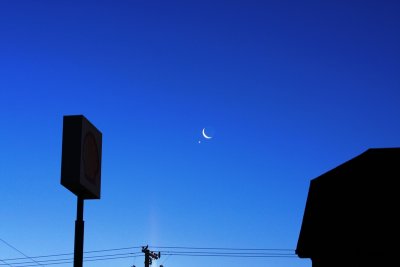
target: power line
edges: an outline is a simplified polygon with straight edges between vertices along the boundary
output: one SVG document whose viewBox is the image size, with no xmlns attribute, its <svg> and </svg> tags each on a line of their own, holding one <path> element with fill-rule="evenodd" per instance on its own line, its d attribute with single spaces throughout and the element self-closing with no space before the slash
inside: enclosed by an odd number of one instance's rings
<svg viewBox="0 0 400 267">
<path fill-rule="evenodd" d="M 99 255 L 97 256 L 85 257 L 84 260 L 86 262 L 110 260 L 129 258 L 134 258 L 140 256 L 142 256 L 138 253 L 124 253 L 122 254 L 117 254 Z M 39 262 L 46 265 L 55 265 L 62 264 L 73 263 L 73 258 L 61 258 L 63 259 L 43 260 L 37 262 Z M 23 267 L 38 266 L 36 265 L 32 265 L 31 262 L 20 262 L 22 261 L 13 263 L 12 267 Z M 4 264 L 5 265 L 8 263 Z"/>
<path fill-rule="evenodd" d="M 32 261 L 36 263 L 37 264 L 33 266 L 39 265 L 40 266 L 44 266 L 42 265 L 33 259 L 22 252 L 7 242 L 1 238 L 0 237 L 0 241 L 1 241 L 8 246 L 21 254 Z"/>
<path fill-rule="evenodd" d="M 214 254 L 205 253 L 201 254 L 197 254 L 179 253 L 165 253 L 162 255 L 181 256 L 201 257 L 224 257 L 243 258 L 297 258 L 297 256 L 295 255 L 278 255 L 280 254 L 272 255 L 265 254 L 263 255 L 255 255 L 235 254 L 226 254 L 222 253 Z"/>
<path fill-rule="evenodd" d="M 197 253 L 173 252 L 167 252 L 162 254 L 169 257 L 171 256 L 198 257 L 220 257 L 243 258 L 298 258 L 294 255 L 288 254 L 259 254 L 237 253 L 219 253 L 201 252 Z M 84 262 L 111 260 L 129 258 L 135 258 L 141 256 L 143 256 L 138 253 L 121 253 L 117 254 L 110 254 L 84 257 Z M 36 261 L 40 264 L 51 265 L 55 265 L 73 263 L 73 258 L 61 258 L 63 259 L 44 260 Z M 37 264 L 31 264 L 31 262 L 20 262 L 14 262 L 13 265 L 6 262 L 0 265 L 6 265 L 14 267 L 26 267 L 37 266 Z"/>
<path fill-rule="evenodd" d="M 94 259 L 98 258 L 102 259 L 106 257 L 114 257 L 119 256 L 117 257 L 123 256 L 136 257 L 142 255 L 139 252 L 135 253 L 126 253 L 110 254 L 91 256 L 87 256 L 84 258 L 88 260 L 90 259 Z M 69 257 L 71 258 L 52 259 L 42 260 L 38 260 L 38 262 L 44 264 L 48 264 L 53 262 L 64 261 L 68 261 L 74 258 Z M 30 262 L 24 262 L 19 259 L 18 263 L 12 263 L 15 264 L 23 264 L 32 263 Z M 2 261 L 15 261 L 18 259 L 5 259 Z"/>
<path fill-rule="evenodd" d="M 258 251 L 256 250 L 263 251 L 273 251 L 277 250 L 282 251 L 294 251 L 294 249 L 274 248 L 236 248 L 216 247 L 198 247 L 180 246 L 148 246 L 152 248 L 163 249 L 185 249 L 204 250 L 241 250 Z"/>
<path fill-rule="evenodd" d="M 0 261 L 4 263 L 5 264 L 0 264 L 2 265 L 6 265 L 12 267 L 13 267 L 13 266 L 3 260 L 0 259 Z"/>
<path fill-rule="evenodd" d="M 289 253 L 269 253 L 249 252 L 242 253 L 234 252 L 212 252 L 214 251 L 209 252 L 205 252 L 183 251 L 161 251 L 159 252 L 163 252 L 164 255 L 169 254 L 175 253 L 193 255 L 200 254 L 219 255 L 221 254 L 226 255 L 239 255 L 260 256 L 264 255 L 275 256 L 291 256 L 295 254 Z"/>
<path fill-rule="evenodd" d="M 168 258 L 172 256 L 191 257 L 220 257 L 243 258 L 293 258 L 297 257 L 294 253 L 294 249 L 261 248 L 235 248 L 213 247 L 200 247 L 178 246 L 151 246 L 154 248 L 163 248 L 159 251 Z M 23 267 L 29 267 L 43 264 L 47 266 L 49 265 L 68 264 L 73 262 L 72 253 L 62 253 L 58 254 L 54 254 L 22 258 L 17 258 L 1 259 L 0 266 Z M 122 252 L 125 250 L 129 250 L 143 248 L 140 246 L 135 246 L 131 247 L 115 248 L 88 251 L 84 252 L 84 261 L 96 261 L 113 260 L 127 258 L 134 258 L 144 256 L 139 252 Z M 122 253 L 108 253 L 113 251 L 119 251 Z M 31 260 L 26 262 L 27 258 Z M 34 264 L 30 261 L 34 261 Z"/>
<path fill-rule="evenodd" d="M 292 250 L 272 249 L 235 249 L 231 248 L 227 249 L 228 248 L 213 248 L 213 250 L 207 249 L 203 249 L 201 250 L 197 249 L 197 251 L 191 250 L 189 252 L 187 248 L 184 250 L 161 250 L 163 255 L 184 256 L 209 257 L 237 257 L 256 258 L 260 258 L 283 257 L 298 257 L 293 253 L 288 252 Z"/>
<path fill-rule="evenodd" d="M 184 249 L 195 250 L 216 250 L 237 251 L 290 251 L 294 252 L 294 249 L 289 249 L 267 248 L 235 248 L 213 247 L 200 247 L 178 246 L 149 246 L 150 248 L 165 249 L 171 249 L 169 250 L 161 250 L 161 252 L 171 252 L 170 250 Z M 85 251 L 84 253 L 87 254 L 106 252 L 112 251 L 116 251 L 136 249 L 141 249 L 143 246 L 134 246 L 130 247 L 114 248 L 98 250 Z M 65 256 L 69 255 L 73 255 L 73 253 L 62 253 L 58 254 L 53 254 L 37 256 L 28 257 L 34 259 L 52 257 Z M 26 257 L 22 258 L 18 258 L 2 259 L 7 261 L 11 260 L 15 260 L 26 259 Z"/>
<path fill-rule="evenodd" d="M 83 252 L 86 254 L 96 253 L 103 252 L 116 251 L 132 249 L 141 248 L 141 246 L 136 246 L 138 247 L 131 247 L 115 248 L 99 250 L 94 250 Z M 75 253 L 62 253 L 58 254 L 51 254 L 47 255 L 35 256 L 29 257 L 35 259 L 41 258 L 54 257 L 63 256 L 72 255 Z M 25 257 L 23 258 L 18 258 L 2 259 L 7 261 L 10 260 L 15 260 L 26 259 Z"/>
</svg>

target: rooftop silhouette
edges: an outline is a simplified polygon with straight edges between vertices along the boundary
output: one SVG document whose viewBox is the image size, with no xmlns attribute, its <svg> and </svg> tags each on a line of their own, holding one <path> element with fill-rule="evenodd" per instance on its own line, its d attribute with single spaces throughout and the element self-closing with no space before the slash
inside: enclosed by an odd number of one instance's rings
<svg viewBox="0 0 400 267">
<path fill-rule="evenodd" d="M 369 149 L 363 153 L 316 178 L 311 180 L 301 228 L 297 246 L 296 253 L 300 258 L 311 258 L 313 267 L 342 266 L 369 266 L 377 262 L 381 267 L 384 261 L 390 262 L 395 260 L 396 253 L 392 253 L 390 248 L 394 241 L 394 234 L 398 226 L 396 216 L 398 210 L 397 197 L 397 181 L 400 176 L 400 148 L 379 148 L 375 149 Z"/>
</svg>

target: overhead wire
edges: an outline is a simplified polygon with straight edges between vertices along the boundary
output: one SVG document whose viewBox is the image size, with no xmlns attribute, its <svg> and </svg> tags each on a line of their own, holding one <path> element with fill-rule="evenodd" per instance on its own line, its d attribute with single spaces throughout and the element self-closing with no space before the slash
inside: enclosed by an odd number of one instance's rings
<svg viewBox="0 0 400 267">
<path fill-rule="evenodd" d="M 164 263 L 170 256 L 195 257 L 221 257 L 244 258 L 292 258 L 297 257 L 292 249 L 264 248 L 247 248 L 201 247 L 177 246 L 148 246 L 157 250 L 158 248 L 161 255 L 167 256 L 163 262 Z M 73 253 L 60 253 L 58 254 L 53 254 L 21 258 L 22 257 L 16 258 L 0 259 L 0 266 L 20 267 L 43 266 L 55 265 L 73 263 Z M 84 252 L 84 257 L 83 261 L 99 261 L 141 257 L 144 255 L 140 252 L 122 252 L 125 250 L 131 250 L 141 248 L 143 246 L 131 246 L 133 247 L 114 248 L 88 251 Z M 121 253 L 108 253 L 112 251 L 121 251 Z M 32 261 L 27 261 L 27 259 L 34 261 L 35 265 Z"/>
<path fill-rule="evenodd" d="M 5 264 L 0 264 L 2 265 L 6 265 L 12 267 L 14 267 L 12 265 L 8 263 L 3 260 L 0 259 L 0 261 L 4 263 Z"/>
<path fill-rule="evenodd" d="M 216 252 L 212 251 L 206 252 L 200 251 L 202 252 L 194 251 L 159 251 L 161 252 L 165 255 L 175 253 L 192 255 L 201 254 L 217 255 L 221 254 L 228 255 L 247 255 L 251 256 L 264 255 L 269 255 L 273 256 L 276 255 L 289 256 L 294 254 L 286 253 L 270 253 L 250 252 L 246 252 L 242 253 L 234 252 Z"/>
<path fill-rule="evenodd" d="M 21 254 L 26 258 L 31 260 L 32 261 L 36 263 L 37 264 L 32 266 L 44 266 L 42 265 L 30 257 L 25 254 L 21 251 L 7 242 L 1 238 L 0 237 L 0 241 L 1 241 L 9 247 Z"/>
<path fill-rule="evenodd" d="M 230 248 L 224 247 L 199 247 L 181 246 L 149 246 L 150 248 L 157 249 L 185 249 L 204 250 L 245 250 L 258 251 L 256 250 L 265 251 L 272 251 L 276 250 L 283 251 L 294 251 L 294 249 L 276 248 L 236 248 L 228 247 Z"/>
<path fill-rule="evenodd" d="M 134 258 L 140 256 L 142 256 L 140 252 L 134 252 L 130 253 L 123 253 L 107 254 L 91 256 L 84 256 L 84 260 L 82 260 L 86 262 L 93 261 L 97 261 L 110 260 L 128 258 Z M 71 258 L 64 258 L 41 260 L 37 260 L 38 263 L 46 265 L 54 265 L 72 263 L 73 261 L 73 257 L 69 257 Z M 2 260 L 3 262 L 8 261 L 13 261 L 12 263 L 12 267 L 19 267 L 38 266 L 36 265 L 32 265 L 32 263 L 27 261 L 21 261 L 21 259 L 17 259 L 15 258 L 13 259 L 6 259 Z M 5 262 L 7 263 L 5 264 L 11 264 L 9 263 Z M 4 264 L 0 264 L 0 266 L 2 265 Z M 44 258 L 43 255 L 42 258 Z"/>
<path fill-rule="evenodd" d="M 191 250 L 189 252 L 187 247 L 186 250 L 159 250 L 163 255 L 184 256 L 209 257 L 243 257 L 252 258 L 269 257 L 267 258 L 274 257 L 296 257 L 295 253 L 288 253 L 292 250 L 280 249 L 238 249 L 228 248 L 230 249 L 224 248 L 213 248 L 213 250 L 208 249 L 206 250 L 199 250 L 195 251 Z"/>
<path fill-rule="evenodd" d="M 272 255 L 265 254 L 261 255 L 256 255 L 236 254 L 226 254 L 222 253 L 214 254 L 205 253 L 201 254 L 197 254 L 179 253 L 165 253 L 162 255 L 178 256 L 182 256 L 201 257 L 225 257 L 244 258 L 294 258 L 298 256 L 292 255 L 278 255 L 280 254 Z"/>
<path fill-rule="evenodd" d="M 124 253 L 110 254 L 91 256 L 85 256 L 84 259 L 86 260 L 99 258 L 102 259 L 109 257 L 127 257 L 125 256 L 134 257 L 141 256 L 141 253 L 137 252 L 135 253 Z M 53 262 L 64 261 L 68 261 L 74 259 L 70 257 L 70 258 L 53 259 L 43 260 L 38 260 L 39 263 L 48 264 Z M 13 258 L 15 259 L 5 259 L 2 261 L 14 261 L 18 259 Z M 31 262 L 26 262 L 20 261 L 16 264 L 26 264 Z"/>
<path fill-rule="evenodd" d="M 103 252 L 115 251 L 126 250 L 135 249 L 139 249 L 142 247 L 140 246 L 134 246 L 132 247 L 114 248 L 109 249 L 95 250 L 86 251 L 83 253 L 88 254 Z M 47 255 L 33 256 L 29 258 L 31 258 L 35 259 L 39 258 L 54 257 L 63 256 L 72 255 L 75 253 L 61 253 L 57 254 L 51 254 Z M 13 260 L 26 259 L 25 257 L 23 258 L 18 258 L 2 259 L 5 260 Z"/>
<path fill-rule="evenodd" d="M 249 258 L 264 257 L 297 257 L 295 254 L 293 249 L 271 248 L 247 248 L 207 247 L 190 247 L 176 246 L 172 247 L 162 246 L 155 246 L 152 248 L 160 248 L 160 252 L 164 255 L 175 256 L 186 256 L 209 257 L 245 257 Z"/>
</svg>

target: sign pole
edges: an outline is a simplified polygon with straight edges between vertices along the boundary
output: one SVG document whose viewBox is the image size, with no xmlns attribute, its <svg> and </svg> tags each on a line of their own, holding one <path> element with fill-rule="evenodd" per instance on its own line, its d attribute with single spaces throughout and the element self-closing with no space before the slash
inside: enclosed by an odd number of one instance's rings
<svg viewBox="0 0 400 267">
<path fill-rule="evenodd" d="M 75 233 L 74 254 L 74 267 L 82 267 L 83 265 L 83 258 L 84 236 L 84 222 L 83 218 L 84 200 L 83 198 L 78 196 L 77 199 L 77 217 L 75 223 Z"/>
<path fill-rule="evenodd" d="M 101 163 L 102 141 L 102 133 L 82 115 L 71 115 L 63 117 L 63 123 L 62 154 L 61 169 L 61 184 L 77 196 L 77 212 L 75 224 L 74 251 L 74 256 L 73 267 L 83 267 L 84 243 L 84 222 L 83 218 L 84 208 L 84 199 L 100 199 L 101 179 Z"/>
</svg>

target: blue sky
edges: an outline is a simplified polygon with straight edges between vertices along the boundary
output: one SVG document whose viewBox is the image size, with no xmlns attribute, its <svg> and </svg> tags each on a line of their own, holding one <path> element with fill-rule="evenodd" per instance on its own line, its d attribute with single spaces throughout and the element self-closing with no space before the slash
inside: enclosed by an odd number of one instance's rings
<svg viewBox="0 0 400 267">
<path fill-rule="evenodd" d="M 64 115 L 83 114 L 103 133 L 102 198 L 85 202 L 85 251 L 140 246 L 169 246 L 295 249 L 299 232 L 310 180 L 372 147 L 399 147 L 400 51 L 400 5 L 393 1 L 0 1 L 0 217 L 0 237 L 29 256 L 45 255 L 72 252 L 76 203 L 75 196 L 60 185 L 62 119 Z M 157 263 L 166 266 L 241 266 L 245 265 L 295 267 L 311 266 L 311 261 L 294 258 L 240 258 L 163 256 Z M 143 257 L 84 263 L 88 267 L 143 265 Z M 0 241 L 0 259 L 21 257 L 16 251 Z M 215 134 L 211 140 L 203 139 L 200 132 L 205 127 Z"/>
</svg>

